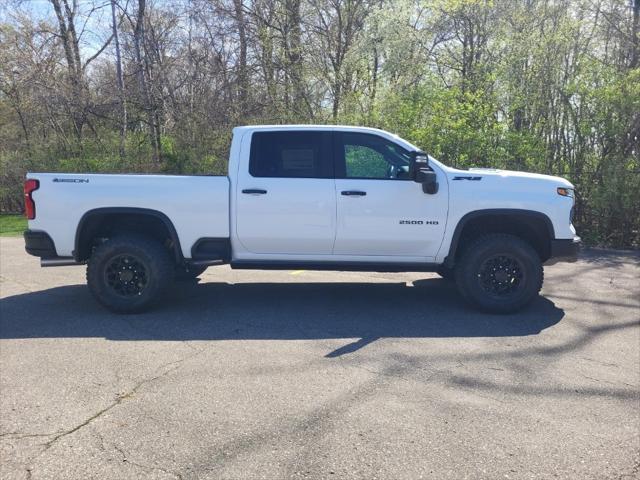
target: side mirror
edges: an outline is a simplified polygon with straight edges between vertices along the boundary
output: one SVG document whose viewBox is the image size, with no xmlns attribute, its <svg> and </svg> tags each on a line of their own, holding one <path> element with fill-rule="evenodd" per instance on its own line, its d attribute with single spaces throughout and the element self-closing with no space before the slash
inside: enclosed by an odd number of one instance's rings
<svg viewBox="0 0 640 480">
<path fill-rule="evenodd" d="M 411 154 L 409 173 L 411 174 L 411 178 L 415 181 L 419 181 L 416 178 L 418 172 L 422 169 L 428 169 L 428 157 L 426 153 L 419 151 L 412 151 Z"/>
<path fill-rule="evenodd" d="M 422 184 L 422 188 L 424 193 L 429 194 L 434 194 L 438 192 L 438 187 L 437 176 L 435 172 L 430 170 L 421 170 L 417 173 L 415 181 Z"/>
<path fill-rule="evenodd" d="M 437 174 L 428 167 L 428 156 L 423 152 L 413 152 L 410 167 L 411 178 L 417 183 L 421 183 L 422 185 L 423 192 L 427 194 L 434 194 L 438 192 Z"/>
</svg>

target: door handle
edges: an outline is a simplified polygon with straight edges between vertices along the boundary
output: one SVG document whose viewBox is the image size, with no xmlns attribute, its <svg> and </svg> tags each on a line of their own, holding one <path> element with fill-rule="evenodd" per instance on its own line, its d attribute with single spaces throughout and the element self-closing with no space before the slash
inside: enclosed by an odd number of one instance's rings
<svg viewBox="0 0 640 480">
<path fill-rule="evenodd" d="M 363 191 L 351 190 L 345 190 L 347 191 L 343 191 L 340 193 L 344 196 L 365 196 L 366 194 L 367 193 Z"/>
<path fill-rule="evenodd" d="M 267 190 L 261 189 L 243 189 L 242 192 L 244 194 L 266 194 L 267 192 Z"/>
</svg>

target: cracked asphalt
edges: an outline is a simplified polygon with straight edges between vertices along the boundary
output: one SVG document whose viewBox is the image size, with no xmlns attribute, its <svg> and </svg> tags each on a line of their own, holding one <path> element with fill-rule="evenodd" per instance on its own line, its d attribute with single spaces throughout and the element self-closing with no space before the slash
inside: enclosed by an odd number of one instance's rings
<svg viewBox="0 0 640 480">
<path fill-rule="evenodd" d="M 94 302 L 84 284 L 84 267 L 39 268 L 38 260 L 25 254 L 20 238 L 0 238 L 0 478 L 5 479 L 254 479 L 258 478 L 467 479 L 625 479 L 640 478 L 640 255 L 591 249 L 576 263 L 547 267 L 543 296 L 520 315 L 497 316 L 478 313 L 463 305 L 454 290 L 434 274 L 233 271 L 225 267 L 210 268 L 198 283 L 177 284 L 155 311 L 134 317 L 107 313 Z"/>
</svg>

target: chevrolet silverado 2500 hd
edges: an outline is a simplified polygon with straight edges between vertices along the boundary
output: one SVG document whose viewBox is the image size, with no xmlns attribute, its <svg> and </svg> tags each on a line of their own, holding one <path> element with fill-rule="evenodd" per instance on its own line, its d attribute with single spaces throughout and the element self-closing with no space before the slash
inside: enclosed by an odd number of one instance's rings
<svg viewBox="0 0 640 480">
<path fill-rule="evenodd" d="M 87 283 L 98 302 L 117 312 L 139 312 L 151 306 L 176 277 L 197 276 L 209 266 L 229 263 L 232 268 L 255 269 L 301 269 L 375 271 L 434 271 L 455 282 L 462 296 L 475 307 L 494 312 L 511 312 L 520 309 L 538 295 L 543 282 L 543 263 L 575 259 L 580 241 L 572 224 L 574 186 L 565 179 L 537 174 L 485 169 L 459 170 L 445 166 L 411 144 L 390 133 L 370 128 L 331 126 L 246 126 L 234 128 L 227 176 L 192 176 L 28 173 L 24 188 L 29 229 L 24 233 L 27 253 L 40 257 L 42 266 L 87 264 Z"/>
</svg>

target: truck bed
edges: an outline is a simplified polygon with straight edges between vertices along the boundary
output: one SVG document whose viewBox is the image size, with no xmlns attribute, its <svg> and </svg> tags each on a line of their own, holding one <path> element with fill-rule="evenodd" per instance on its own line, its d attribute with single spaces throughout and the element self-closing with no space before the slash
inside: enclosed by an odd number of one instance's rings
<svg viewBox="0 0 640 480">
<path fill-rule="evenodd" d="M 184 257 L 191 258 L 191 247 L 199 238 L 229 238 L 229 179 L 225 176 L 187 176 L 165 175 L 31 173 L 30 173 L 26 178 L 39 180 L 39 187 L 32 195 L 36 205 L 36 218 L 30 222 L 30 229 L 46 231 L 54 241 L 58 256 L 73 256 L 75 232 L 68 232 L 69 226 L 77 226 L 85 213 L 98 208 L 142 208 L 157 211 L 167 216 L 175 227 Z"/>
</svg>

